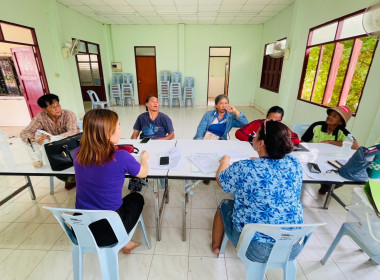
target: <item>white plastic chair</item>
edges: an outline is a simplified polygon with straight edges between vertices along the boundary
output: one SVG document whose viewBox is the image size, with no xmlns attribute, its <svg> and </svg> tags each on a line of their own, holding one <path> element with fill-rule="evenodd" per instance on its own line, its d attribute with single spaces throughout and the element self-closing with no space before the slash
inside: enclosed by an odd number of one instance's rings
<svg viewBox="0 0 380 280">
<path fill-rule="evenodd" d="M 317 227 L 326 223 L 319 223 L 317 224 L 301 224 L 297 225 L 293 224 L 280 225 L 264 224 L 246 224 L 243 229 L 236 248 L 238 257 L 246 264 L 246 279 L 255 280 L 261 280 L 265 279 L 265 273 L 268 268 L 282 268 L 284 271 L 284 279 L 296 279 L 297 269 L 297 264 L 296 259 L 290 261 L 289 258 L 293 245 L 298 242 L 304 245 Z M 266 263 L 253 262 L 246 257 L 246 253 L 252 239 L 256 232 L 259 232 L 271 237 L 276 240 L 269 257 Z M 220 254 L 224 254 L 225 249 L 228 239 L 227 235 L 225 233 L 220 250 Z M 292 228 L 292 230 L 288 230 L 285 228 Z"/>
<path fill-rule="evenodd" d="M 91 90 L 88 90 L 87 93 L 89 94 L 92 104 L 92 109 L 96 109 L 99 106 L 101 106 L 104 110 L 106 105 L 108 110 L 109 108 L 109 103 L 106 101 L 100 101 L 95 91 Z"/>
<path fill-rule="evenodd" d="M 309 127 L 312 124 L 303 123 L 299 123 L 301 124 L 297 124 L 293 125 L 292 130 L 295 133 L 302 137 L 303 135 Z"/>
<path fill-rule="evenodd" d="M 380 265 L 380 220 L 377 216 L 365 193 L 364 192 L 363 188 L 353 188 L 351 205 L 345 207 L 350 215 L 348 215 L 347 222 L 343 223 L 338 233 L 330 247 L 321 261 L 324 265 L 344 235 L 347 235 L 375 262 Z"/>
<path fill-rule="evenodd" d="M 124 102 L 122 102 L 123 98 L 123 95 L 121 89 L 120 84 L 111 84 L 110 87 L 110 93 L 112 101 L 114 104 L 118 105 L 118 99 L 120 103 L 121 101 L 123 106 L 124 106 Z"/>
<path fill-rule="evenodd" d="M 103 279 L 114 280 L 119 279 L 118 254 L 119 250 L 125 246 L 131 239 L 139 223 L 146 243 L 150 250 L 151 245 L 147 235 L 143 219 L 141 214 L 138 221 L 128 235 L 119 215 L 115 211 L 99 210 L 87 210 L 73 209 L 55 208 L 43 206 L 46 209 L 51 211 L 73 244 L 72 255 L 74 280 L 83 279 L 83 253 L 97 253 L 99 258 Z M 89 227 L 90 224 L 102 219 L 106 219 L 112 228 L 118 241 L 118 242 L 110 246 L 98 247 L 93 235 Z M 75 232 L 75 236 L 70 228 L 71 226 Z M 73 216 L 74 213 L 80 213 L 80 215 Z"/>
<path fill-rule="evenodd" d="M 165 105 L 165 100 L 167 101 L 167 105 L 170 106 L 170 98 L 169 81 L 160 81 L 160 101 L 161 105 Z"/>
<path fill-rule="evenodd" d="M 83 121 L 81 120 L 77 120 L 77 125 L 81 133 L 83 130 Z"/>
<path fill-rule="evenodd" d="M 134 99 L 134 95 L 133 88 L 131 83 L 124 83 L 123 85 L 122 83 L 122 87 L 123 105 L 126 104 L 124 103 L 128 104 L 128 100 L 129 98 L 133 107 L 135 103 Z"/>
</svg>

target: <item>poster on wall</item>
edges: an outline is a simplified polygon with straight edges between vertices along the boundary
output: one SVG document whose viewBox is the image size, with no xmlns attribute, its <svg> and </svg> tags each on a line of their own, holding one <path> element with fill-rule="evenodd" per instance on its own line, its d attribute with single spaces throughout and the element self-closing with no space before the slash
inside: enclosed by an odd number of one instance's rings
<svg viewBox="0 0 380 280">
<path fill-rule="evenodd" d="M 122 63 L 120 62 L 112 62 L 112 72 L 122 72 Z"/>
</svg>

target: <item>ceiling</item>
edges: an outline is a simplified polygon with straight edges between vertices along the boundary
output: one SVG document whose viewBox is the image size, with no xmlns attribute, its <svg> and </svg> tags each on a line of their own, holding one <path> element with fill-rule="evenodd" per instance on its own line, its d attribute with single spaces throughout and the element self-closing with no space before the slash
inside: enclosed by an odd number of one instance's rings
<svg viewBox="0 0 380 280">
<path fill-rule="evenodd" d="M 188 24 L 257 24 L 264 23 L 294 2 L 294 0 L 55 0 L 58 2 L 70 8 L 101 23 L 108 24 L 177 24 L 181 23 Z"/>
</svg>

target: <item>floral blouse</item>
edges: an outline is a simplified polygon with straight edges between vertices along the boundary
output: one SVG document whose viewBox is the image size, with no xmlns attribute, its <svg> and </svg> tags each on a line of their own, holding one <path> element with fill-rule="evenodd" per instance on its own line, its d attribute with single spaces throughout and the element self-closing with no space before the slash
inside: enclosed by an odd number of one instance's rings
<svg viewBox="0 0 380 280">
<path fill-rule="evenodd" d="M 232 220 L 234 227 L 237 231 L 241 232 L 245 224 L 250 223 L 273 224 L 303 224 L 303 207 L 300 200 L 300 196 L 302 183 L 302 168 L 298 160 L 288 155 L 281 159 L 277 159 L 262 158 L 250 160 L 243 160 L 235 163 L 219 174 L 219 180 L 225 192 L 234 194 L 234 211 L 232 216 Z M 262 234 L 256 234 L 253 239 L 262 242 L 274 242 L 271 238 Z"/>
</svg>

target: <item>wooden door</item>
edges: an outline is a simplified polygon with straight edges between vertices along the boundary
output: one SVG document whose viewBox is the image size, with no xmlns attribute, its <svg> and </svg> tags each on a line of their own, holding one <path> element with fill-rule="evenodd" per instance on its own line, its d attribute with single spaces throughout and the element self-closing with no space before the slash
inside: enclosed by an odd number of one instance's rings
<svg viewBox="0 0 380 280">
<path fill-rule="evenodd" d="M 14 64 L 19 80 L 20 84 L 31 118 L 32 118 L 41 112 L 41 108 L 38 106 L 37 102 L 38 98 L 44 94 L 43 86 L 42 85 L 39 70 L 37 66 L 36 58 L 32 47 L 23 47 L 21 48 L 12 48 L 11 50 L 14 62 Z"/>
<path fill-rule="evenodd" d="M 147 96 L 152 95 L 158 96 L 157 87 L 156 61 L 155 56 L 135 56 L 136 63 L 137 81 L 139 100 L 139 105 L 145 105 L 145 101 Z"/>
</svg>

